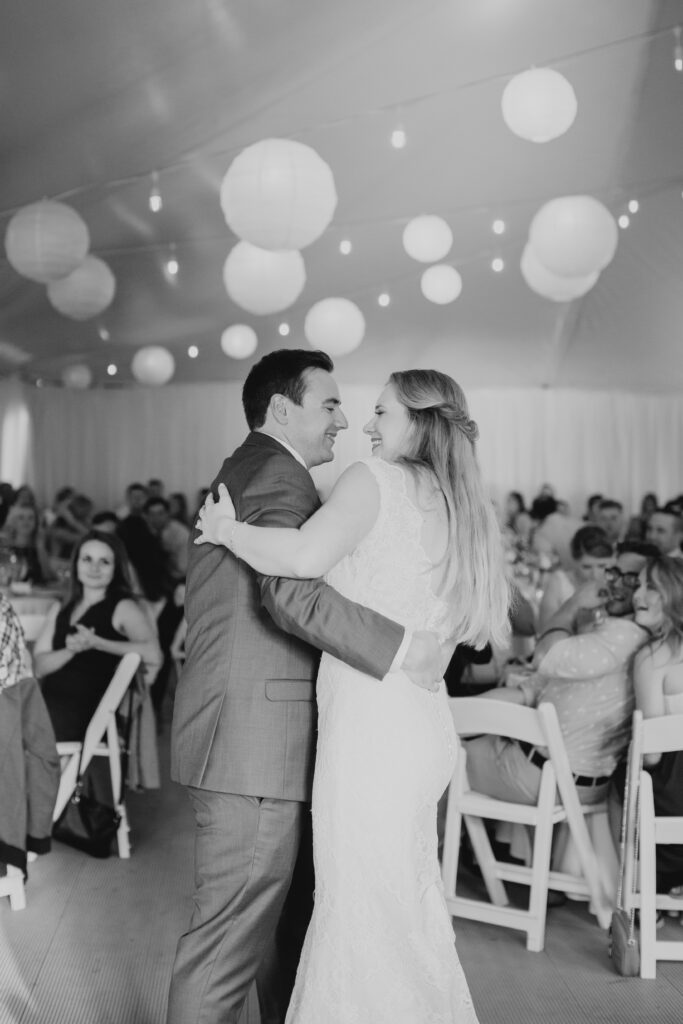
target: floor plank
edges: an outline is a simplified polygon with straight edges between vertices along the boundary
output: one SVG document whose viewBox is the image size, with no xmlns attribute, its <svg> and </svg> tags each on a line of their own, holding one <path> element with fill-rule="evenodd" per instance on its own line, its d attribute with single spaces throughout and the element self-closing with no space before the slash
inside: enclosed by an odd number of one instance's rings
<svg viewBox="0 0 683 1024">
<path fill-rule="evenodd" d="M 182 789 L 167 781 L 161 791 L 128 795 L 134 849 L 131 859 L 98 861 L 60 845 L 30 866 L 26 910 L 11 912 L 8 899 L 0 899 L 0 1024 L 163 1024 L 167 991 L 176 943 L 190 916 L 192 877 L 192 826 L 189 806 Z M 546 949 L 540 954 L 526 952 L 522 933 L 459 919 L 455 924 L 459 952 L 482 1024 L 582 1024 L 586 1022 L 679 1024 L 683 1018 L 683 963 L 659 964 L 655 982 L 619 978 L 607 955 L 607 940 L 582 903 L 570 902 L 548 914 Z M 258 1008 L 252 991 L 241 1024 L 259 1024 Z M 167 729 L 162 744 L 162 763 L 167 763 Z"/>
</svg>

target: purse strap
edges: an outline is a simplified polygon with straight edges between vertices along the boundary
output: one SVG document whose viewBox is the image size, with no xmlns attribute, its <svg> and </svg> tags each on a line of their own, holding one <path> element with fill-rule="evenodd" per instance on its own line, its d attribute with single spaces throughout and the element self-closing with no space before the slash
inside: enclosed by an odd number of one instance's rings
<svg viewBox="0 0 683 1024">
<path fill-rule="evenodd" d="M 128 688 L 128 711 L 124 741 L 121 759 L 121 782 L 118 801 L 115 797 L 115 806 L 120 805 L 124 798 L 128 765 L 133 713 L 133 681 Z M 84 745 L 82 742 L 79 758 L 76 783 L 71 800 L 73 804 L 79 804 L 84 786 L 84 773 L 82 767 Z"/>
</svg>

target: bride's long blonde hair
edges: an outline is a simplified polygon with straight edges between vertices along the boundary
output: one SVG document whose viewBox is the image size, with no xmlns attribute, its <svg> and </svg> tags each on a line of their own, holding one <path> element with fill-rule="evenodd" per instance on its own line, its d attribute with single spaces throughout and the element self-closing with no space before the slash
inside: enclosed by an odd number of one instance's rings
<svg viewBox="0 0 683 1024">
<path fill-rule="evenodd" d="M 447 375 L 435 370 L 409 370 L 392 373 L 389 380 L 399 400 L 407 409 L 411 426 L 408 451 L 402 456 L 402 461 L 415 466 L 428 468 L 435 474 L 447 504 L 450 522 L 451 545 L 448 579 L 451 584 L 457 641 L 480 648 L 489 642 L 495 645 L 506 645 L 509 634 L 509 588 L 506 575 L 500 531 L 492 503 L 485 492 L 475 454 L 478 427 L 470 417 L 465 396 L 459 385 Z"/>
</svg>

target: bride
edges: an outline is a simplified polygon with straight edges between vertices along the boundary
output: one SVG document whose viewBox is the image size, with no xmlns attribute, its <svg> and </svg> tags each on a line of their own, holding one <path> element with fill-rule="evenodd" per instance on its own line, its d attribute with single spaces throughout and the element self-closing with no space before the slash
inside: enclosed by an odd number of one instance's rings
<svg viewBox="0 0 683 1024">
<path fill-rule="evenodd" d="M 378 683 L 324 652 L 317 679 L 319 725 L 313 794 L 315 903 L 286 1024 L 468 1024 L 478 1020 L 455 948 L 452 924 L 441 891 L 437 853 L 436 804 L 452 776 L 456 751 L 455 734 L 444 683 L 433 692 L 416 686 L 402 673 L 392 673 Z M 463 390 L 449 377 L 431 369 L 392 373 L 364 430 L 371 438 L 373 458 L 353 464 L 340 477 L 328 500 L 300 529 L 262 528 L 238 522 L 226 487 L 220 484 L 218 502 L 210 495 L 199 515 L 197 543 L 223 544 L 261 573 L 305 579 L 322 575 L 343 595 L 369 606 L 415 630 L 431 630 L 441 638 L 445 666 L 457 642 L 481 646 L 505 641 L 508 601 L 500 538 L 493 507 L 485 495 L 475 457 L 476 424 L 469 416 Z"/>
</svg>

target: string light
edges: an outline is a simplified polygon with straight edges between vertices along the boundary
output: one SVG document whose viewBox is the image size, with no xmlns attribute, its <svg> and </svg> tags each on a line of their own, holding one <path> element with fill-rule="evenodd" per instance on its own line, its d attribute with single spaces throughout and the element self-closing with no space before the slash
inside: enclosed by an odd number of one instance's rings
<svg viewBox="0 0 683 1024">
<path fill-rule="evenodd" d="M 503 271 L 505 266 L 504 261 L 501 257 L 495 257 L 491 262 L 491 268 L 494 272 L 499 273 Z"/>
<path fill-rule="evenodd" d="M 106 326 L 102 325 L 99 325 L 98 330 L 98 335 L 102 341 L 110 341 L 110 333 Z"/>
<path fill-rule="evenodd" d="M 394 149 L 404 149 L 407 143 L 407 136 L 402 124 L 400 122 L 393 130 L 391 134 L 391 144 Z"/>
<path fill-rule="evenodd" d="M 172 280 L 178 275 L 179 269 L 179 265 L 178 260 L 175 254 L 175 246 L 173 243 L 170 247 L 170 254 L 165 263 L 165 272 Z"/>
<path fill-rule="evenodd" d="M 107 373 L 109 376 L 113 376 L 117 374 L 117 366 L 112 363 L 107 366 Z"/>
<path fill-rule="evenodd" d="M 339 247 L 340 254 L 347 255 L 352 251 L 352 245 L 351 240 L 345 239 L 340 242 Z"/>
<path fill-rule="evenodd" d="M 281 336 L 285 337 L 290 334 L 290 327 L 288 323 L 282 322 L 278 327 L 278 332 Z"/>
<path fill-rule="evenodd" d="M 199 354 L 199 350 L 196 345 L 192 345 L 188 347 L 187 353 L 189 358 L 193 359 L 197 358 Z"/>
<path fill-rule="evenodd" d="M 156 213 L 162 210 L 163 202 L 159 186 L 159 175 L 157 171 L 153 171 L 151 175 L 152 183 L 148 202 L 150 211 Z"/>
<path fill-rule="evenodd" d="M 674 49 L 674 67 L 676 72 L 683 73 L 683 46 L 681 42 L 681 27 L 677 25 L 674 29 L 675 42 Z"/>
<path fill-rule="evenodd" d="M 497 219 L 493 221 L 492 227 L 493 233 L 497 235 L 501 235 L 505 232 L 506 228 L 505 222 L 501 219 Z"/>
<path fill-rule="evenodd" d="M 391 299 L 389 293 L 384 292 L 379 295 L 377 300 L 378 304 L 382 307 L 387 307 L 390 303 Z"/>
<path fill-rule="evenodd" d="M 625 229 L 630 225 L 630 217 L 626 214 L 621 214 L 618 218 L 618 224 L 620 228 Z"/>
<path fill-rule="evenodd" d="M 639 201 L 636 199 L 631 199 L 628 203 L 628 209 L 630 213 L 635 214 L 639 209 Z"/>
</svg>

